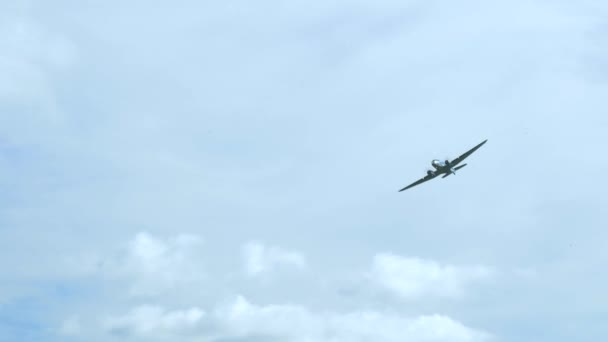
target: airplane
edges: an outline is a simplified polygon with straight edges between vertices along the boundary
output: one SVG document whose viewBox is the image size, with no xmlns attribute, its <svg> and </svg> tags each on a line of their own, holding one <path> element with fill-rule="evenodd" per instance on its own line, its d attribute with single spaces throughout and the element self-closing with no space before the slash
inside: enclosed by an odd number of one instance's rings
<svg viewBox="0 0 608 342">
<path fill-rule="evenodd" d="M 443 174 L 443 178 L 445 178 L 452 174 L 457 174 L 454 172 L 466 166 L 467 164 L 456 166 L 487 142 L 487 139 L 482 142 L 452 161 L 447 160 L 441 161 L 436 159 L 432 161 L 431 165 L 433 166 L 435 170 L 428 170 L 426 176 L 407 186 L 398 191 L 400 192 L 430 180 L 438 176 Z"/>
</svg>

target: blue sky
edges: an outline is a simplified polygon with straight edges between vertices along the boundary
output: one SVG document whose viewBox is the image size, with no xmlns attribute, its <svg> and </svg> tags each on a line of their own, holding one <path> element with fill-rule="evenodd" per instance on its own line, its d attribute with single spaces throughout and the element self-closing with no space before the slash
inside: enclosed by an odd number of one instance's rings
<svg viewBox="0 0 608 342">
<path fill-rule="evenodd" d="M 608 5 L 594 1 L 459 1 L 227 1 L 223 2 L 175 1 L 38 1 L 0 2 L 0 340 L 43 341 L 291 341 L 295 342 L 596 341 L 606 335 L 608 277 L 602 272 L 608 259 L 603 177 L 608 166 L 603 157 L 608 121 L 603 113 L 608 77 L 606 41 Z M 457 176 L 431 182 L 401 194 L 397 190 L 422 176 L 433 158 L 453 158 L 486 138 L 490 140 Z"/>
</svg>

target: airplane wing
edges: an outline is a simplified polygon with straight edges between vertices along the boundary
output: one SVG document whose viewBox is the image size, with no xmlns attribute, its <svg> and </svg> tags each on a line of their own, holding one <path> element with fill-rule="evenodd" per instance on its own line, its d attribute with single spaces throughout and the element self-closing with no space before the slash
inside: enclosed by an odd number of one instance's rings
<svg viewBox="0 0 608 342">
<path fill-rule="evenodd" d="M 438 174 L 434 173 L 429 175 L 428 175 L 407 186 L 400 190 L 398 191 L 400 192 L 408 189 L 425 182 L 430 180 L 438 176 Z"/>
<path fill-rule="evenodd" d="M 458 165 L 460 163 L 479 148 L 487 142 L 487 139 L 482 142 L 468 151 L 463 154 L 457 158 L 449 162 L 450 166 L 451 167 Z"/>
</svg>

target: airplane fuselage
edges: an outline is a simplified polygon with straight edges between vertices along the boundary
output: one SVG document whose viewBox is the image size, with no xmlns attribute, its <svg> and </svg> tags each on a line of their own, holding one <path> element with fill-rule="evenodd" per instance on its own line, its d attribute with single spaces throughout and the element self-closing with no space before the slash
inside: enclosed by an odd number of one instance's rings
<svg viewBox="0 0 608 342">
<path fill-rule="evenodd" d="M 437 170 L 433 173 L 438 174 L 455 174 L 454 170 L 451 166 L 448 160 L 444 161 L 441 161 L 436 159 L 431 162 L 431 165 Z"/>
</svg>

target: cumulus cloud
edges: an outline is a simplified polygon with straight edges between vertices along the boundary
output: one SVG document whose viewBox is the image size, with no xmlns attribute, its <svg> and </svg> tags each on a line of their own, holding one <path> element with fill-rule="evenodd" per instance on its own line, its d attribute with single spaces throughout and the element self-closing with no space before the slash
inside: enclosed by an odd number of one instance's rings
<svg viewBox="0 0 608 342">
<path fill-rule="evenodd" d="M 167 310 L 162 307 L 154 305 L 143 305 L 135 308 L 125 315 L 106 318 L 103 323 L 104 329 L 114 334 L 134 335 L 144 337 L 173 335 L 186 333 L 195 327 L 205 316 L 205 312 L 199 308 L 195 307 L 185 310 Z"/>
<path fill-rule="evenodd" d="M 293 251 L 286 250 L 282 248 L 273 246 L 267 246 L 258 242 L 249 242 L 243 246 L 243 254 L 246 272 L 250 275 L 256 275 L 276 269 L 274 268 L 284 267 L 300 269 L 306 267 L 306 259 L 301 253 Z"/>
<path fill-rule="evenodd" d="M 69 316 L 60 327 L 61 334 L 69 336 L 121 336 L 130 339 L 141 339 L 174 340 L 178 338 L 213 341 L 262 339 L 292 342 L 362 342 L 366 341 L 387 342 L 477 342 L 486 341 L 492 337 L 485 332 L 469 327 L 450 317 L 441 314 L 405 315 L 397 311 L 380 311 L 363 308 L 338 311 L 331 307 L 314 309 L 308 305 L 297 303 L 257 305 L 240 294 L 227 303 L 216 300 L 199 304 L 195 299 L 188 302 L 197 304 L 185 309 L 167 309 L 176 305 L 170 303 L 175 296 L 174 292 L 191 290 L 188 283 L 176 283 L 188 277 L 188 273 L 200 266 L 200 260 L 194 252 L 200 244 L 200 238 L 188 235 L 179 235 L 163 238 L 141 231 L 130 240 L 123 256 L 118 262 L 124 263 L 123 271 L 130 271 L 134 276 L 128 280 L 137 294 L 159 294 L 154 301 L 146 300 L 146 304 L 137 304 L 125 313 L 117 312 L 110 308 L 111 314 L 92 314 L 86 321 L 94 324 L 83 327 L 82 316 Z M 374 260 L 374 269 L 385 286 L 409 295 L 430 293 L 442 295 L 453 295 L 470 279 L 481 275 L 464 268 L 442 266 L 430 261 L 404 258 L 387 254 L 378 254 Z M 254 275 L 281 267 L 305 267 L 305 258 L 299 253 L 254 242 L 242 246 L 249 275 Z M 142 288 L 144 281 L 157 287 Z"/>
<path fill-rule="evenodd" d="M 435 314 L 408 317 L 400 314 L 366 310 L 345 312 L 325 311 L 316 311 L 304 306 L 292 304 L 268 305 L 257 305 L 240 295 L 227 304 L 217 306 L 209 313 L 198 307 L 182 310 L 168 310 L 158 305 L 143 305 L 135 307 L 126 314 L 109 316 L 98 322 L 102 333 L 131 338 L 153 338 L 157 340 L 173 340 L 186 337 L 193 341 L 245 341 L 261 339 L 266 341 L 307 342 L 467 342 L 480 342 L 492 340 L 492 336 L 484 331 L 471 328 L 447 316 Z"/>
<path fill-rule="evenodd" d="M 463 295 L 467 286 L 473 282 L 488 277 L 492 274 L 492 270 L 483 266 L 461 266 L 443 265 L 435 261 L 416 258 L 411 258 L 390 254 L 378 254 L 374 257 L 371 275 L 373 280 L 385 288 L 405 299 L 416 299 L 427 296 L 450 297 L 459 297 Z"/>
<path fill-rule="evenodd" d="M 137 296 L 144 296 L 157 295 L 167 291 L 173 291 L 181 287 L 197 285 L 203 280 L 202 259 L 199 250 L 203 240 L 195 235 L 180 234 L 173 237 L 161 238 L 146 232 L 139 232 L 128 244 L 126 252 L 115 258 L 109 262 L 110 274 L 126 277 L 130 279 L 130 294 Z"/>
<path fill-rule="evenodd" d="M 371 311 L 366 311 L 343 313 L 322 313 L 312 311 L 305 307 L 294 305 L 273 305 L 261 306 L 253 304 L 243 297 L 239 295 L 234 302 L 216 313 L 218 319 L 223 327 L 224 333 L 234 338 L 242 338 L 258 336 L 267 336 L 281 341 L 300 342 L 361 342 L 365 341 L 388 342 L 427 342 L 458 341 L 467 342 L 484 341 L 490 339 L 488 334 L 470 328 L 448 317 L 440 315 L 433 315 L 414 317 L 408 317 Z"/>
</svg>

